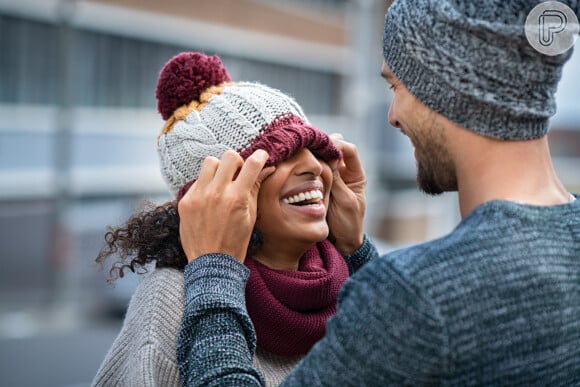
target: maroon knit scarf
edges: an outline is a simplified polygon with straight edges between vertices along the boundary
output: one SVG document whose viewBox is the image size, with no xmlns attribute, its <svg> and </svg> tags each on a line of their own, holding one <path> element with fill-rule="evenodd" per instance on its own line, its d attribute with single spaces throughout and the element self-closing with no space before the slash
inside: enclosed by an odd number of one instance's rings
<svg viewBox="0 0 580 387">
<path fill-rule="evenodd" d="M 274 354 L 285 356 L 292 356 L 304 354 L 324 335 L 327 319 L 335 313 L 338 293 L 340 288 L 349 275 L 347 266 L 342 256 L 330 242 L 325 240 L 311 247 L 302 257 L 297 271 L 271 269 L 250 257 L 246 259 L 245 264 L 250 270 L 250 275 L 246 290 L 246 299 L 247 309 L 256 330 L 258 346 Z"/>
</svg>

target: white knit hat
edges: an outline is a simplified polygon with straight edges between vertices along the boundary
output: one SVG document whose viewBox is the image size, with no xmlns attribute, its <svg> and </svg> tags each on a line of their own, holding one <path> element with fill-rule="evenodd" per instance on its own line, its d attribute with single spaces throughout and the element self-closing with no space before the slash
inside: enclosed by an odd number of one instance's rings
<svg viewBox="0 0 580 387">
<path fill-rule="evenodd" d="M 171 192 L 180 198 L 191 184 L 198 178 L 203 160 L 208 156 L 220 158 L 226 150 L 232 149 L 240 153 L 244 159 L 258 149 L 265 149 L 270 155 L 267 165 L 273 165 L 292 156 L 299 149 L 308 148 L 318 157 L 327 161 L 340 158 L 341 154 L 326 134 L 310 125 L 301 108 L 295 100 L 280 91 L 258 83 L 248 82 L 233 83 L 219 57 L 187 52 L 174 57 L 161 69 L 156 92 L 158 109 L 166 123 L 157 143 L 162 174 Z"/>
</svg>

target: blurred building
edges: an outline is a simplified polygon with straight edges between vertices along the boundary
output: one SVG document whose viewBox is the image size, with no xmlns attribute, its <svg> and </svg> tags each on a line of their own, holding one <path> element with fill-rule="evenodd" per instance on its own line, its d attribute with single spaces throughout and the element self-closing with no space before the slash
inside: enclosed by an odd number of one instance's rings
<svg viewBox="0 0 580 387">
<path fill-rule="evenodd" d="M 220 55 L 234 80 L 260 81 L 295 96 L 313 123 L 329 133 L 339 132 L 358 145 L 368 177 L 367 230 L 383 250 L 440 236 L 452 229 L 459 220 L 455 194 L 431 198 L 416 191 L 414 154 L 408 139 L 386 124 L 390 94 L 379 74 L 382 62 L 381 41 L 384 13 L 390 1 L 361 0 L 0 0 L 0 259 L 0 349 L 0 386 L 87 386 L 118 329 L 118 319 L 109 330 L 97 330 L 94 326 L 104 327 L 103 312 L 123 313 L 138 277 L 130 274 L 110 287 L 105 283 L 106 275 L 94 263 L 108 225 L 121 225 L 146 199 L 158 203 L 170 200 L 159 172 L 154 140 L 164 124 L 156 110 L 154 92 L 158 74 L 164 63 L 178 52 L 197 50 Z M 558 94 L 558 109 L 550 136 L 558 171 L 569 189 L 580 193 L 580 49 L 565 70 Z"/>
<path fill-rule="evenodd" d="M 328 132 L 342 132 L 346 138 L 359 144 L 370 175 L 375 175 L 372 161 L 376 154 L 367 146 L 386 125 L 386 103 L 383 83 L 377 82 L 381 61 L 380 42 L 385 3 L 368 0 L 347 1 L 343 0 L 174 0 L 162 2 L 151 0 L 0 0 L 0 233 L 2 240 L 0 251 L 4 264 L 0 274 L 0 304 L 8 308 L 25 300 L 40 303 L 54 302 L 87 306 L 82 300 L 104 284 L 105 274 L 95 277 L 94 259 L 102 244 L 107 225 L 119 225 L 145 200 L 160 202 L 169 199 L 158 169 L 155 140 L 163 124 L 157 111 L 154 93 L 158 73 L 167 60 L 180 51 L 200 51 L 221 56 L 233 79 L 259 81 L 287 92 L 297 99 L 315 125 Z M 120 301 L 123 306 L 134 284 L 127 280 L 118 282 L 117 288 L 127 286 Z"/>
<path fill-rule="evenodd" d="M 328 132 L 339 132 L 358 145 L 369 177 L 368 233 L 392 247 L 435 237 L 448 231 L 460 220 L 454 194 L 430 198 L 416 191 L 413 153 L 408 139 L 388 127 L 386 120 L 389 95 L 379 74 L 382 61 L 381 38 L 384 13 L 389 2 L 367 0 L 0 0 L 0 228 L 3 268 L 0 272 L 0 304 L 18 303 L 23 298 L 37 297 L 38 302 L 77 299 L 79 295 L 103 286 L 103 277 L 95 277 L 94 257 L 102 244 L 106 225 L 120 225 L 144 199 L 160 202 L 169 199 L 158 170 L 154 139 L 164 123 L 156 111 L 154 91 L 158 73 L 165 62 L 180 51 L 198 50 L 221 56 L 233 79 L 261 81 L 295 96 L 315 125 Z M 559 110 L 550 134 L 557 167 L 570 191 L 580 191 L 580 93 L 580 56 L 578 52 L 567 66 L 558 96 Z"/>
</svg>

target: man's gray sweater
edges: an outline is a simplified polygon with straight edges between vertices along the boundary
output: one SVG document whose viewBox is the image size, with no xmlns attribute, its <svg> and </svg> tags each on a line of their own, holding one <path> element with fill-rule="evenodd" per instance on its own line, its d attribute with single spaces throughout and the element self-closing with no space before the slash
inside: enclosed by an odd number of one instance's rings
<svg viewBox="0 0 580 387">
<path fill-rule="evenodd" d="M 287 378 L 284 386 L 341 386 L 438 385 L 477 386 L 483 385 L 562 386 L 580 385 L 580 199 L 570 204 L 555 206 L 533 206 L 504 201 L 492 201 L 479 206 L 449 234 L 443 238 L 396 251 L 372 260 L 349 279 L 341 290 L 337 315 L 329 320 L 326 334 Z M 255 344 L 255 335 L 244 305 L 244 290 L 248 271 L 231 257 L 216 254 L 201 257 L 185 267 L 186 308 L 178 346 L 178 360 L 185 385 L 260 385 L 261 376 L 252 365 L 251 359 Z M 377 252 L 367 239 L 353 258 L 365 261 Z"/>
</svg>

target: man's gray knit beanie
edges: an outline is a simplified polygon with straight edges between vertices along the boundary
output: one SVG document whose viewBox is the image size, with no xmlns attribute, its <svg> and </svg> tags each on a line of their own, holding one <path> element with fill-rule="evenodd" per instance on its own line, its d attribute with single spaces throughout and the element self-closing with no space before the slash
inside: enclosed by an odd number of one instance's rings
<svg viewBox="0 0 580 387">
<path fill-rule="evenodd" d="M 522 140 L 542 137 L 548 132 L 548 120 L 556 111 L 554 95 L 561 76 L 563 64 L 571 57 L 572 49 L 556 56 L 547 56 L 535 50 L 527 40 L 524 26 L 528 13 L 541 1 L 531 0 L 486 0 L 482 1 L 440 0 L 395 0 L 386 15 L 383 42 L 383 53 L 387 65 L 411 93 L 427 106 L 461 126 L 482 135 L 500 139 Z M 580 0 L 575 0 L 562 1 L 580 18 Z"/>
</svg>

